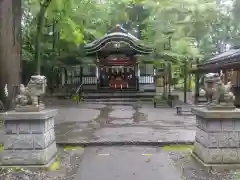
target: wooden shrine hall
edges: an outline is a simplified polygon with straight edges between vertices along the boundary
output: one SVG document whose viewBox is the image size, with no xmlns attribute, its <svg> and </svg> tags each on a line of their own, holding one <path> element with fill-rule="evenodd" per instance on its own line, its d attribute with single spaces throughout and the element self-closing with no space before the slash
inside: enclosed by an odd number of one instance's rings
<svg viewBox="0 0 240 180">
<path fill-rule="evenodd" d="M 195 101 L 198 102 L 200 85 L 199 78 L 200 80 L 201 75 L 208 73 L 221 72 L 221 70 L 224 75 L 224 83 L 231 81 L 233 88 L 233 92 L 235 95 L 235 104 L 238 108 L 240 105 L 240 49 L 238 48 L 233 48 L 212 58 L 204 62 L 197 65 L 195 69 L 192 69 L 192 72 L 194 72 L 196 76 L 195 81 L 196 79 L 195 94 Z"/>
<path fill-rule="evenodd" d="M 139 90 L 140 70 L 139 63 L 138 63 L 136 55 L 145 55 L 153 53 L 153 49 L 142 44 L 141 44 L 139 39 L 130 33 L 119 25 L 118 25 L 115 27 L 99 39 L 92 42 L 88 44 L 84 47 L 88 57 L 94 57 L 96 66 L 95 74 L 96 78 L 97 88 L 100 89 L 132 89 Z M 153 71 L 153 67 L 149 69 L 151 69 L 151 82 L 153 85 L 153 78 L 154 80 Z"/>
</svg>

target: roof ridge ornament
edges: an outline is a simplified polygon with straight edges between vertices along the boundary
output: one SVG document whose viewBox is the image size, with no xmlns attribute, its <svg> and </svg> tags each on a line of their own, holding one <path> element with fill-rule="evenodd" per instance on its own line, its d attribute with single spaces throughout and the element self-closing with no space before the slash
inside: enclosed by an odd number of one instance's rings
<svg viewBox="0 0 240 180">
<path fill-rule="evenodd" d="M 117 24 L 109 30 L 106 34 L 117 33 L 121 32 L 122 33 L 128 34 L 128 30 L 124 28 L 123 27 L 122 25 L 118 24 Z"/>
</svg>

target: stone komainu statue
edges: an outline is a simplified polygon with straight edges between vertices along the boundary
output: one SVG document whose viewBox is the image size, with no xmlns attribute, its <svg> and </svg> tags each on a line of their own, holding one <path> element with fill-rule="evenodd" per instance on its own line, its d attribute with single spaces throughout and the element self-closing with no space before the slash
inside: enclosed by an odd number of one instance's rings
<svg viewBox="0 0 240 180">
<path fill-rule="evenodd" d="M 235 97 L 233 93 L 231 91 L 232 85 L 230 81 L 225 85 L 221 79 L 221 76 L 217 73 L 209 73 L 204 76 L 204 89 L 206 92 L 206 94 L 208 101 L 209 104 L 223 104 L 221 103 L 228 104 L 233 104 L 235 99 Z"/>
<path fill-rule="evenodd" d="M 16 100 L 16 107 L 36 106 L 40 105 L 39 104 L 39 96 L 45 93 L 45 91 L 47 83 L 46 77 L 38 75 L 39 76 L 31 76 L 31 78 L 29 82 L 26 87 L 22 84 L 20 85 L 19 90 L 19 95 L 17 95 Z"/>
</svg>

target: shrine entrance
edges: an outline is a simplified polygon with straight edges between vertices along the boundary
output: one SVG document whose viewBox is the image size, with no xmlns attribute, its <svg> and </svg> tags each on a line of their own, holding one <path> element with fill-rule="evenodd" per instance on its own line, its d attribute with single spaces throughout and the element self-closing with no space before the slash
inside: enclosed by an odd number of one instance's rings
<svg viewBox="0 0 240 180">
<path fill-rule="evenodd" d="M 99 85 L 100 83 L 100 88 L 104 88 L 121 89 L 136 89 L 136 83 L 135 68 L 132 66 L 100 66 L 100 80 Z"/>
<path fill-rule="evenodd" d="M 127 89 L 132 88 L 136 89 L 136 65 L 134 57 L 129 57 L 125 55 L 120 55 L 114 54 L 116 55 L 110 55 L 106 57 L 102 57 L 99 61 L 98 67 L 99 71 L 99 87 L 101 88 L 122 89 Z"/>
</svg>

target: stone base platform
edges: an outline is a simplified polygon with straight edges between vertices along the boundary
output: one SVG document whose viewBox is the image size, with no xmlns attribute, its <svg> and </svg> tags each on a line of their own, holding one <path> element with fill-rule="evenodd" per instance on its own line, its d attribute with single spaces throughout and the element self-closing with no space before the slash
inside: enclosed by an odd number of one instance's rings
<svg viewBox="0 0 240 180">
<path fill-rule="evenodd" d="M 238 109 L 209 110 L 206 108 L 193 108 L 192 111 L 196 116 L 197 126 L 197 130 L 196 135 L 193 152 L 194 156 L 201 160 L 202 164 L 209 166 L 217 166 L 221 165 L 226 167 L 231 164 L 240 165 L 240 110 Z"/>
<path fill-rule="evenodd" d="M 46 165 L 50 162 L 56 157 L 57 153 L 57 149 L 55 137 L 54 124 L 54 120 L 59 110 L 53 109 L 48 109 L 38 112 L 21 112 L 11 111 L 4 113 L 0 114 L 0 119 L 5 120 L 4 127 L 5 132 L 4 135 L 4 151 L 0 155 L 0 165 L 7 166 L 11 166 L 38 165 Z"/>
<path fill-rule="evenodd" d="M 0 159 L 0 165 L 9 166 L 13 166 L 11 165 L 17 166 L 19 165 L 24 166 L 31 166 L 42 165 L 47 167 L 47 166 L 51 164 L 51 163 L 56 157 L 57 152 L 57 148 L 56 143 L 52 143 L 50 146 L 44 149 L 36 150 L 4 150 L 2 154 L 1 152 Z"/>
<path fill-rule="evenodd" d="M 192 157 L 199 163 L 209 172 L 211 172 L 212 169 L 219 170 L 236 170 L 240 169 L 240 164 L 226 164 L 228 163 L 224 164 L 210 164 L 206 163 L 200 158 L 199 158 L 197 154 L 193 152 L 191 152 Z"/>
<path fill-rule="evenodd" d="M 240 164 L 240 149 L 238 148 L 214 148 L 204 147 L 201 143 L 195 142 L 194 147 L 193 153 L 194 153 L 206 164 Z"/>
</svg>

